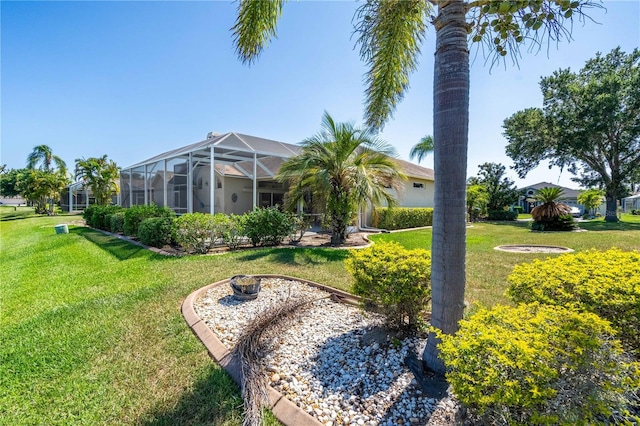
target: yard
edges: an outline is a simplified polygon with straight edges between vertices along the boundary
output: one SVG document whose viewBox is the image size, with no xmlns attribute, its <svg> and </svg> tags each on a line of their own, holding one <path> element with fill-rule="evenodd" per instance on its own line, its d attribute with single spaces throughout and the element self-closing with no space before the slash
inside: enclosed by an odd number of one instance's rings
<svg viewBox="0 0 640 426">
<path fill-rule="evenodd" d="M 349 289 L 351 280 L 342 263 L 348 252 L 329 249 L 260 249 L 215 256 L 168 258 L 84 227 L 70 226 L 70 234 L 55 235 L 54 224 L 79 222 L 79 216 L 34 217 L 29 210 L 2 207 L 0 227 L 0 289 L 2 296 L 0 315 L 0 424 L 195 424 L 238 425 L 242 420 L 240 393 L 233 381 L 209 359 L 201 343 L 194 337 L 182 318 L 179 309 L 183 298 L 197 288 L 236 274 L 269 273 L 292 275 L 343 289 Z M 593 248 L 604 250 L 613 246 L 628 250 L 640 248 L 640 217 L 625 216 L 621 224 L 613 225 L 602 222 L 583 222 L 580 226 L 590 232 L 554 234 L 531 233 L 523 222 L 504 224 L 479 223 L 468 229 L 468 301 L 491 305 L 506 300 L 502 294 L 506 286 L 505 279 L 515 264 L 548 255 L 497 252 L 492 247 L 503 244 L 550 244 L 568 246 L 578 251 Z M 410 248 L 430 246 L 430 230 L 378 235 L 371 239 L 395 239 Z"/>
</svg>

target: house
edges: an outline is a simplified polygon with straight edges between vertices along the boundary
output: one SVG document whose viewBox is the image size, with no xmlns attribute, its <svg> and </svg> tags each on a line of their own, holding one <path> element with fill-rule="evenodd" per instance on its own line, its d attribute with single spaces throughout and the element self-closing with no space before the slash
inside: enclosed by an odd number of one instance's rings
<svg viewBox="0 0 640 426">
<path fill-rule="evenodd" d="M 581 214 L 585 213 L 585 206 L 577 202 L 578 196 L 583 191 L 568 188 L 547 182 L 541 182 L 519 189 L 523 192 L 517 204 L 522 207 L 524 213 L 530 213 L 531 209 L 541 203 L 535 200 L 535 196 L 538 191 L 539 190 L 545 187 L 554 187 L 561 188 L 564 193 L 563 197 L 559 199 L 559 201 L 572 207 L 576 207 L 580 209 Z"/>
<path fill-rule="evenodd" d="M 640 193 L 639 193 L 622 199 L 622 210 L 626 213 L 630 213 L 632 209 L 633 210 L 640 210 Z"/>
<path fill-rule="evenodd" d="M 268 207 L 282 204 L 287 187 L 275 179 L 281 165 L 286 159 L 298 154 L 301 148 L 295 145 L 233 132 L 222 134 L 210 132 L 205 140 L 163 153 L 122 169 L 120 175 L 120 204 L 124 207 L 154 203 L 160 206 L 167 206 L 179 214 L 195 212 L 211 213 L 242 214 L 256 207 Z M 409 179 L 398 195 L 400 205 L 410 207 L 433 207 L 433 170 L 401 160 L 396 160 Z"/>
</svg>

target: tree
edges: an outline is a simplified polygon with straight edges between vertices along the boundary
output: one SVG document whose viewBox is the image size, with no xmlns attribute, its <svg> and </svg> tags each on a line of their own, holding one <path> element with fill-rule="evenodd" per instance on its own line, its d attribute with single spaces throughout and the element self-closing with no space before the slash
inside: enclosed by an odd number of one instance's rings
<svg viewBox="0 0 640 426">
<path fill-rule="evenodd" d="M 66 174 L 67 168 L 65 162 L 58 156 L 53 154 L 51 148 L 46 145 L 41 145 L 34 147 L 34 148 L 27 158 L 27 169 L 35 169 L 38 164 L 40 164 L 39 169 L 48 172 L 57 170 Z M 54 170 L 51 165 L 56 165 Z"/>
<path fill-rule="evenodd" d="M 581 192 L 578 196 L 577 200 L 580 204 L 584 205 L 586 212 L 590 212 L 590 213 L 600 205 L 605 195 L 604 190 L 592 188 Z"/>
<path fill-rule="evenodd" d="M 11 169 L 9 170 L 3 169 L 2 173 L 0 173 L 0 195 L 7 197 L 15 197 L 20 195 L 20 192 L 18 184 L 19 178 L 22 173 L 24 173 L 25 169 Z"/>
<path fill-rule="evenodd" d="M 302 152 L 296 156 L 288 159 L 281 165 L 277 178 L 281 181 L 288 181 L 290 190 L 287 195 L 287 205 L 291 208 L 304 199 L 306 194 L 312 193 L 312 202 L 320 205 L 330 218 L 332 231 L 331 244 L 335 245 L 343 243 L 347 235 L 347 228 L 363 204 L 368 203 L 379 205 L 384 201 L 391 206 L 397 203 L 395 198 L 385 190 L 389 188 L 399 189 L 400 180 L 404 177 L 393 160 L 394 151 L 390 146 L 375 137 L 369 130 L 355 128 L 352 123 L 336 123 L 329 114 L 325 111 L 320 132 L 302 142 Z"/>
<path fill-rule="evenodd" d="M 426 135 L 421 139 L 419 143 L 413 146 L 410 152 L 410 158 L 412 159 L 416 158 L 419 163 L 430 153 L 434 151 L 434 144 L 433 139 L 430 135 Z"/>
<path fill-rule="evenodd" d="M 543 204 L 534 207 L 531 211 L 532 219 L 536 222 L 547 222 L 555 220 L 561 215 L 570 214 L 571 210 L 569 206 L 563 203 L 559 203 L 558 200 L 564 196 L 564 190 L 558 187 L 544 187 L 539 189 L 534 198 Z"/>
<path fill-rule="evenodd" d="M 87 159 L 76 159 L 75 174 L 76 181 L 83 181 L 86 187 L 90 188 L 96 200 L 96 204 L 105 205 L 109 204 L 111 197 L 119 191 L 118 181 L 119 177 L 119 168 L 113 160 L 108 160 L 106 154 L 99 158 L 91 157 Z"/>
<path fill-rule="evenodd" d="M 55 200 L 59 199 L 61 191 L 71 182 L 65 174 L 60 171 L 55 172 L 36 169 L 24 169 L 18 178 L 18 187 L 20 192 L 28 201 L 32 202 L 35 206 L 36 213 L 43 213 L 54 214 Z"/>
<path fill-rule="evenodd" d="M 477 183 L 485 187 L 487 199 L 487 211 L 504 210 L 518 200 L 519 192 L 515 185 L 514 181 L 504 176 L 506 169 L 502 164 L 492 163 L 484 163 L 479 166 L 479 171 L 477 179 Z"/>
<path fill-rule="evenodd" d="M 543 160 L 549 160 L 550 164 L 564 168 L 574 175 L 574 181 L 585 187 L 599 186 L 604 188 L 607 204 L 606 221 L 617 221 L 617 201 L 627 193 L 627 188 L 639 174 L 640 164 L 640 50 L 636 49 L 628 55 L 617 48 L 605 56 L 599 53 L 576 74 L 568 69 L 560 69 L 551 76 L 542 79 L 540 84 L 544 99 L 543 108 L 532 108 L 517 112 L 504 121 L 505 136 L 509 142 L 506 149 L 507 153 L 515 162 L 515 169 L 522 178 Z"/>
<path fill-rule="evenodd" d="M 486 213 L 488 198 L 486 188 L 484 185 L 476 184 L 469 184 L 467 188 L 466 198 L 467 212 L 470 221 L 476 221 L 480 215 Z"/>
<path fill-rule="evenodd" d="M 366 77 L 365 110 L 367 124 L 375 129 L 381 129 L 403 97 L 409 85 L 409 76 L 417 67 L 420 48 L 428 23 L 436 28 L 434 79 L 434 160 L 435 184 L 432 253 L 432 325 L 450 335 L 456 331 L 464 309 L 466 224 L 465 205 L 469 107 L 469 51 L 467 38 L 470 33 L 473 42 L 484 42 L 498 59 L 510 52 L 517 52 L 518 44 L 527 39 L 537 43 L 571 36 L 562 23 L 582 14 L 583 7 L 596 6 L 591 0 L 476 1 L 468 3 L 462 0 L 439 1 L 413 0 L 367 0 L 356 12 L 355 32 L 359 34 L 360 54 L 369 67 Z M 233 28 L 237 52 L 242 61 L 250 63 L 256 60 L 276 32 L 284 1 L 243 0 L 239 2 L 237 21 Z M 436 334 L 431 332 L 423 356 L 428 368 L 444 373 L 445 368 L 438 356 Z M 434 4 L 438 9 L 433 17 Z"/>
</svg>

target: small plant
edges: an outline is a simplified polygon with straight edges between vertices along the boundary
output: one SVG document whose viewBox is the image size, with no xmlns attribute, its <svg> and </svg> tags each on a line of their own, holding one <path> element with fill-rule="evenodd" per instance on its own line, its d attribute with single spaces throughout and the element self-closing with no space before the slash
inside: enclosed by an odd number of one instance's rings
<svg viewBox="0 0 640 426">
<path fill-rule="evenodd" d="M 618 336 L 630 352 L 640 357 L 640 280 L 640 252 L 625 252 L 615 249 L 602 252 L 593 250 L 572 254 L 566 254 L 553 258 L 517 265 L 507 279 L 510 284 L 506 293 L 515 303 L 524 303 L 537 302 L 550 305 L 573 306 L 578 309 L 594 313 L 609 321 L 618 332 Z"/>
<path fill-rule="evenodd" d="M 146 245 L 160 248 L 171 243 L 172 218 L 166 217 L 152 217 L 143 220 L 138 227 L 138 236 L 141 242 Z"/>
<path fill-rule="evenodd" d="M 244 215 L 244 229 L 246 235 L 254 246 L 274 246 L 280 244 L 286 237 L 290 235 L 293 229 L 293 225 L 290 216 L 282 212 L 276 207 L 256 209 Z"/>
<path fill-rule="evenodd" d="M 120 211 L 111 215 L 110 222 L 110 231 L 113 233 L 122 233 L 124 230 L 124 211 Z"/>
<path fill-rule="evenodd" d="M 408 250 L 396 243 L 390 243 L 380 242 L 368 248 L 359 250 L 350 250 L 350 257 L 345 260 L 346 270 L 352 274 L 355 280 L 353 288 L 354 294 L 364 297 L 368 303 L 372 303 L 379 308 L 386 317 L 389 325 L 396 328 L 407 327 L 416 327 L 422 324 L 422 315 L 426 308 L 431 296 L 431 283 L 430 278 L 431 256 L 429 251 L 422 249 Z"/>
<path fill-rule="evenodd" d="M 480 423 L 493 424 L 593 424 L 616 415 L 625 416 L 633 391 L 640 386 L 640 364 L 626 360 L 619 341 L 613 339 L 613 330 L 606 321 L 591 313 L 581 313 L 559 306 L 529 304 L 516 307 L 496 306 L 490 310 L 480 309 L 467 320 L 461 320 L 459 331 L 454 335 L 440 335 L 442 342 L 439 346 L 441 356 L 448 369 L 447 378 L 457 397 L 479 417 Z"/>
<path fill-rule="evenodd" d="M 175 220 L 173 228 L 173 239 L 188 252 L 206 253 L 213 242 L 215 238 L 216 222 L 214 218 L 218 215 L 213 216 L 202 213 L 192 213 L 182 215 Z"/>
<path fill-rule="evenodd" d="M 290 218 L 292 225 L 292 230 L 289 236 L 289 240 L 292 242 L 300 242 L 306 232 L 310 229 L 314 219 L 313 216 L 302 214 L 297 215 L 291 215 Z"/>
</svg>

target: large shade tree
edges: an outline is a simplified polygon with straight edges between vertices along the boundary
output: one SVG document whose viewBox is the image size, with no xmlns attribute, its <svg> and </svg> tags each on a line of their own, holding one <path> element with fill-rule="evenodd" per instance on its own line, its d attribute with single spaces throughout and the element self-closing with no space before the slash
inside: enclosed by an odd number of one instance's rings
<svg viewBox="0 0 640 426">
<path fill-rule="evenodd" d="M 503 210 L 518 201 L 519 193 L 514 181 L 505 176 L 506 168 L 504 165 L 497 163 L 487 163 L 480 164 L 477 178 L 475 182 L 485 187 L 487 198 L 487 209 L 491 211 Z"/>
<path fill-rule="evenodd" d="M 540 84 L 544 99 L 542 108 L 530 108 L 516 113 L 504 121 L 504 134 L 508 141 L 506 152 L 514 161 L 515 169 L 522 178 L 545 159 L 551 164 L 566 169 L 575 176 L 573 180 L 585 187 L 604 187 L 607 205 L 605 220 L 617 221 L 617 201 L 626 195 L 640 172 L 640 50 L 636 49 L 629 55 L 617 48 L 606 55 L 598 54 L 577 73 L 567 69 L 561 69 L 542 79 Z"/>
<path fill-rule="evenodd" d="M 96 200 L 96 204 L 105 205 L 109 204 L 111 197 L 119 191 L 118 181 L 119 177 L 119 168 L 113 160 L 109 160 L 105 154 L 101 157 L 97 158 L 95 157 L 76 159 L 75 172 L 76 181 L 81 181 L 90 189 Z"/>
<path fill-rule="evenodd" d="M 432 325 L 447 333 L 454 333 L 463 314 L 465 283 L 465 242 L 466 236 L 465 205 L 469 109 L 469 40 L 485 44 L 496 59 L 517 51 L 519 43 L 528 40 L 538 43 L 570 37 L 564 22 L 583 15 L 583 8 L 595 5 L 591 0 L 470 1 L 456 0 L 368 0 L 359 7 L 355 17 L 355 28 L 362 58 L 370 70 L 366 73 L 365 112 L 367 122 L 373 129 L 381 129 L 393 113 L 409 86 L 409 75 L 417 68 L 420 49 L 428 26 L 432 25 L 436 30 L 434 76 L 434 156 L 435 188 L 432 253 Z M 255 61 L 271 39 L 276 36 L 276 27 L 285 1 L 244 0 L 239 2 L 237 22 L 233 28 L 237 52 L 242 60 L 249 63 Z M 436 334 L 431 333 L 423 357 L 429 368 L 442 372 L 446 369 L 438 356 Z"/>
<path fill-rule="evenodd" d="M 325 112 L 320 132 L 302 142 L 302 150 L 299 155 L 289 158 L 281 165 L 277 179 L 288 182 L 290 190 L 287 195 L 287 203 L 289 207 L 294 207 L 311 193 L 311 201 L 328 214 L 331 224 L 331 245 L 341 244 L 346 239 L 348 226 L 362 206 L 366 204 L 379 205 L 385 202 L 391 206 L 397 204 L 395 199 L 386 188 L 400 189 L 401 181 L 404 177 L 393 158 L 395 153 L 392 147 L 380 140 L 368 129 L 358 129 L 351 123 L 336 123 L 330 115 Z"/>
</svg>

